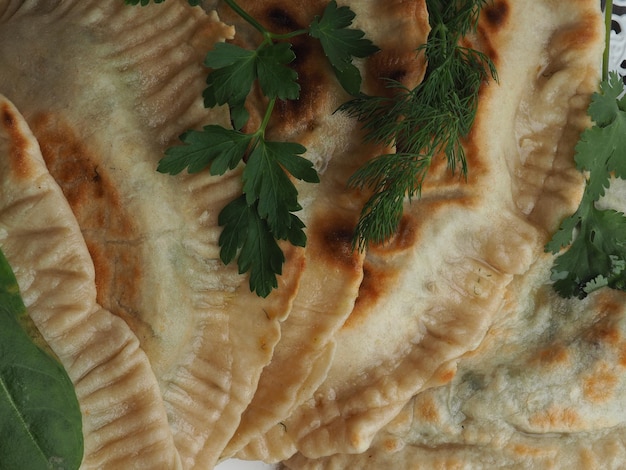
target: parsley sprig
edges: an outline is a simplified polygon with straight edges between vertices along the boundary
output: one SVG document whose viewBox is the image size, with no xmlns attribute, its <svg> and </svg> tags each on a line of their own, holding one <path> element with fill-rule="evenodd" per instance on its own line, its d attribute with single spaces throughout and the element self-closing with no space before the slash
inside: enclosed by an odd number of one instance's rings
<svg viewBox="0 0 626 470">
<path fill-rule="evenodd" d="M 586 175 L 585 189 L 579 206 L 574 214 L 566 218 L 546 246 L 546 250 L 555 254 L 561 253 L 556 259 L 552 269 L 552 278 L 555 290 L 562 296 L 584 298 L 590 293 L 602 287 L 626 290 L 626 218 L 623 213 L 610 209 L 599 209 L 595 204 L 604 196 L 612 177 L 626 179 L 626 100 L 624 83 L 617 73 L 609 71 L 608 65 L 612 4 L 610 0 L 605 5 L 606 46 L 603 61 L 602 79 L 598 91 L 593 94 L 588 110 L 594 126 L 583 131 L 575 149 L 575 161 L 578 169 Z"/>
<path fill-rule="evenodd" d="M 405 197 L 419 197 L 433 159 L 441 155 L 445 156 L 449 170 L 454 173 L 458 167 L 464 177 L 467 173 L 467 165 L 462 140 L 469 134 L 475 118 L 480 86 L 490 77 L 497 80 L 496 70 L 489 57 L 479 51 L 460 45 L 461 38 L 475 31 L 480 12 L 487 0 L 427 0 L 431 30 L 427 42 L 416 51 L 426 55 L 427 65 L 424 80 L 412 90 L 391 79 L 386 81 L 393 92 L 392 97 L 361 95 L 341 106 L 340 110 L 362 122 L 367 134 L 366 140 L 387 146 L 395 146 L 395 153 L 380 155 L 359 169 L 350 180 L 350 185 L 358 189 L 371 188 L 374 193 L 364 206 L 356 229 L 355 244 L 361 251 L 371 243 L 382 244 L 397 231 L 402 216 Z"/>
<path fill-rule="evenodd" d="M 296 56 L 288 39 L 306 34 L 319 40 L 340 84 L 348 93 L 355 94 L 360 91 L 361 79 L 359 70 L 353 63 L 353 58 L 364 58 L 379 50 L 361 31 L 350 27 L 355 15 L 347 6 L 338 7 L 335 0 L 329 3 L 321 16 L 315 16 L 308 28 L 280 34 L 271 32 L 232 0 L 225 0 L 226 4 L 242 18 L 261 33 L 261 41 L 255 49 L 247 49 L 231 43 L 218 43 L 207 53 L 204 63 L 210 70 L 203 95 L 206 108 L 227 105 L 230 111 L 232 129 L 210 124 L 201 130 L 189 130 L 180 137 L 184 145 L 169 148 L 156 170 L 174 175 L 186 170 L 191 173 L 207 170 L 214 175 L 221 175 L 245 162 L 242 174 L 242 195 L 226 205 L 218 215 L 218 222 L 223 228 L 219 241 L 221 259 L 226 265 L 236 258 L 240 274 L 249 272 L 250 289 L 265 298 L 277 285 L 277 275 L 281 274 L 285 258 L 278 242 L 283 239 L 295 246 L 305 246 L 306 240 L 303 221 L 294 213 L 301 209 L 296 188 L 290 177 L 311 183 L 319 182 L 319 177 L 311 162 L 303 157 L 307 149 L 298 143 L 266 140 L 266 132 L 277 100 L 295 100 L 299 98 L 300 88 L 296 71 L 289 66 Z M 246 100 L 256 85 L 267 99 L 263 120 L 257 129 L 246 133 L 242 130 L 249 120 Z M 148 0 L 125 0 L 129 3 L 146 5 Z M 198 5 L 198 1 L 188 1 L 192 5 Z"/>
</svg>

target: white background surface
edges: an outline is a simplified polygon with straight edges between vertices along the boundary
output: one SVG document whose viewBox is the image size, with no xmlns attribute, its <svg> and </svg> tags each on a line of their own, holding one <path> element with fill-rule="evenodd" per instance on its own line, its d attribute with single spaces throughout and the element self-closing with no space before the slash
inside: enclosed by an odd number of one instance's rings
<svg viewBox="0 0 626 470">
<path fill-rule="evenodd" d="M 234 459 L 229 459 L 216 466 L 214 470 L 273 470 L 278 467 L 274 465 L 269 465 L 262 462 L 254 461 L 246 461 Z"/>
</svg>

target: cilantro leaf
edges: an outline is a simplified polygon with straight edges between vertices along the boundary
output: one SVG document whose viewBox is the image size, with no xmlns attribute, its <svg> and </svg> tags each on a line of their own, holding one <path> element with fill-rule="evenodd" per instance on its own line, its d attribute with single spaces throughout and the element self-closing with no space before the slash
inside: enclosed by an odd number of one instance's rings
<svg viewBox="0 0 626 470">
<path fill-rule="evenodd" d="M 229 169 L 234 169 L 247 153 L 252 137 L 239 131 L 226 129 L 216 125 L 209 125 L 204 127 L 202 131 L 189 131 L 180 138 L 186 145 L 171 147 L 166 150 L 166 156 L 159 163 L 156 171 L 175 175 L 187 169 L 189 173 L 196 173 L 208 167 L 213 175 L 222 175 Z"/>
<path fill-rule="evenodd" d="M 368 39 L 364 38 L 364 31 L 349 28 L 355 17 L 355 13 L 347 6 L 338 7 L 336 1 L 332 0 L 325 9 L 321 17 L 316 16 L 309 27 L 309 34 L 320 41 L 325 54 L 329 60 L 340 82 L 346 91 L 353 95 L 357 95 L 360 89 L 361 79 L 359 71 L 352 63 L 352 57 L 364 58 L 380 50 Z"/>
<path fill-rule="evenodd" d="M 619 111 L 626 111 L 626 98 L 619 98 L 623 91 L 622 80 L 617 74 L 610 74 L 608 80 L 600 83 L 600 92 L 593 93 L 591 102 L 588 109 L 588 113 L 596 124 L 601 127 L 609 125 L 617 116 Z"/>
<path fill-rule="evenodd" d="M 220 255 L 223 262 L 228 265 L 240 251 L 237 262 L 240 274 L 250 271 L 249 285 L 251 290 L 256 292 L 260 297 L 266 297 L 277 284 L 276 274 L 282 274 L 282 265 L 285 260 L 284 256 L 265 220 L 260 217 L 255 203 L 249 206 L 244 195 L 226 205 L 217 218 L 219 225 L 224 227 L 219 239 L 219 244 L 221 248 Z"/>
<path fill-rule="evenodd" d="M 626 282 L 626 274 L 623 269 L 619 269 L 620 264 L 626 260 L 626 217 L 621 213 L 614 210 L 599 210 L 593 205 L 588 205 L 584 214 L 580 219 L 579 233 L 567 251 L 558 257 L 553 267 L 552 278 L 555 282 L 554 288 L 564 297 L 575 297 L 584 298 L 591 290 L 591 286 L 599 287 L 603 285 L 613 286 Z"/>
<path fill-rule="evenodd" d="M 618 99 L 623 89 L 622 80 L 615 74 L 610 77 L 608 82 L 603 82 L 601 86 L 601 93 L 594 93 L 588 112 L 590 116 L 596 125 L 585 130 L 582 134 L 576 148 L 575 160 L 579 169 L 593 173 L 593 178 L 589 179 L 587 190 L 591 197 L 596 200 L 603 196 L 610 183 L 609 179 L 612 174 L 620 178 L 626 178 L 626 160 L 623 156 L 624 149 L 626 149 L 626 107 L 623 101 Z"/>
<path fill-rule="evenodd" d="M 599 210 L 595 204 L 605 194 L 612 177 L 626 179 L 626 102 L 623 97 L 624 84 L 616 73 L 611 73 L 608 80 L 601 82 L 599 93 L 594 93 L 588 111 L 595 124 L 582 133 L 576 148 L 575 160 L 579 171 L 588 172 L 583 198 L 576 212 L 562 222 L 561 227 L 546 246 L 546 250 L 555 254 L 567 247 L 565 251 L 557 257 L 552 270 L 552 278 L 555 282 L 554 287 L 561 296 L 583 298 L 589 293 L 604 286 L 626 290 L 626 218 L 623 213 L 611 209 Z"/>
<path fill-rule="evenodd" d="M 583 215 L 579 215 L 580 209 L 577 212 L 563 220 L 559 228 L 550 241 L 546 245 L 545 250 L 554 254 L 556 254 L 562 249 L 568 246 L 573 240 L 574 236 L 574 232 L 580 223 Z"/>
</svg>

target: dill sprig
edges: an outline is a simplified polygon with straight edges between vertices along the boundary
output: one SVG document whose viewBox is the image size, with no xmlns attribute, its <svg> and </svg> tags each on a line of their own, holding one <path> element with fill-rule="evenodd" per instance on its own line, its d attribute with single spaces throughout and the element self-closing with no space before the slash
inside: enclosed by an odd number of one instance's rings
<svg viewBox="0 0 626 470">
<path fill-rule="evenodd" d="M 440 155 L 445 156 L 449 170 L 454 173 L 459 168 L 462 176 L 466 178 L 468 169 L 462 141 L 470 132 L 476 115 L 479 88 L 490 77 L 497 81 L 495 66 L 486 54 L 459 44 L 462 38 L 476 30 L 479 13 L 488 0 L 427 0 L 431 29 L 427 42 L 417 49 L 418 54 L 425 54 L 427 65 L 424 79 L 415 89 L 409 89 L 399 82 L 387 78 L 387 85 L 393 92 L 390 97 L 361 95 L 341 106 L 341 110 L 362 123 L 368 141 L 386 146 L 395 146 L 395 152 L 378 156 L 359 169 L 348 182 L 352 188 L 371 188 L 374 194 L 365 204 L 355 231 L 354 246 L 363 251 L 370 243 L 382 244 L 397 231 L 402 216 L 405 197 L 420 197 L 423 183 L 434 158 Z"/>
</svg>

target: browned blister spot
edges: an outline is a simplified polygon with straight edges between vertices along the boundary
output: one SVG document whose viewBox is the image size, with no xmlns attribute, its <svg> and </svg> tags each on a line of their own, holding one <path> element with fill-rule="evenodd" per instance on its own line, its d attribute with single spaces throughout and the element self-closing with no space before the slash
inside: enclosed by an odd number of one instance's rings
<svg viewBox="0 0 626 470">
<path fill-rule="evenodd" d="M 437 374 L 436 379 L 441 385 L 446 384 L 452 381 L 452 380 L 456 375 L 456 366 L 452 367 L 454 368 L 448 368 L 444 369 Z"/>
<path fill-rule="evenodd" d="M 423 394 L 417 396 L 415 400 L 414 412 L 417 419 L 421 421 L 425 421 L 431 423 L 436 423 L 440 418 L 439 412 L 436 404 L 431 396 L 427 394 Z"/>
<path fill-rule="evenodd" d="M 401 440 L 396 438 L 393 438 L 389 437 L 391 438 L 386 438 L 383 442 L 383 446 L 384 450 L 390 453 L 396 452 L 400 450 L 402 448 L 403 444 Z"/>
<path fill-rule="evenodd" d="M 545 453 L 546 451 L 535 447 L 524 444 L 515 444 L 512 448 L 513 452 L 518 455 L 526 457 L 538 457 Z"/>
<path fill-rule="evenodd" d="M 349 328 L 354 327 L 366 321 L 368 313 L 384 294 L 390 289 L 393 282 L 397 275 L 397 271 L 384 266 L 378 266 L 372 261 L 366 258 L 363 264 L 363 276 L 353 310 L 352 311 L 343 326 L 343 328 Z"/>
<path fill-rule="evenodd" d="M 496 66 L 496 69 L 499 65 L 498 44 L 500 41 L 499 36 L 511 28 L 507 27 L 511 17 L 513 16 L 511 12 L 512 8 L 509 2 L 505 0 L 497 0 L 489 3 L 484 6 L 481 14 L 475 38 L 463 43 L 464 46 L 475 48 L 480 50 L 490 57 Z"/>
<path fill-rule="evenodd" d="M 553 366 L 563 365 L 568 363 L 570 358 L 568 349 L 564 345 L 560 344 L 553 344 L 539 351 L 535 358 L 535 362 L 537 362 L 542 365 L 555 365 Z"/>
<path fill-rule="evenodd" d="M 9 137 L 11 146 L 9 149 L 9 161 L 13 172 L 20 178 L 27 178 L 34 171 L 27 154 L 29 143 L 23 133 L 19 128 L 18 123 L 18 118 L 14 113 L 13 109 L 5 102 L 0 110 L 0 123 L 4 131 Z"/>
<path fill-rule="evenodd" d="M 284 135 L 289 135 L 297 132 L 312 131 L 316 126 L 317 121 L 321 118 L 330 115 L 334 110 L 331 105 L 331 94 L 335 91 L 337 86 L 334 82 L 333 73 L 329 68 L 322 49 L 318 44 L 307 37 L 299 37 L 292 40 L 296 60 L 290 64 L 298 75 L 298 82 L 300 86 L 300 92 L 297 100 L 281 100 L 277 101 L 269 132 Z"/>
<path fill-rule="evenodd" d="M 60 116 L 42 114 L 32 118 L 32 129 L 41 145 L 42 154 L 51 174 L 60 186 L 80 226 L 94 264 L 95 270 L 98 302 L 104 307 L 127 320 L 133 327 L 137 327 L 130 318 L 136 315 L 131 306 L 137 304 L 136 298 L 138 291 L 137 281 L 141 278 L 141 264 L 139 250 L 133 245 L 136 241 L 138 230 L 131 214 L 125 209 L 118 191 L 106 168 L 101 167 L 98 162 L 103 160 L 88 147 L 69 125 L 64 122 Z"/>
<path fill-rule="evenodd" d="M 425 62 L 424 55 L 414 50 L 408 50 L 405 48 L 400 48 L 388 47 L 375 54 L 366 61 L 366 76 L 369 80 L 368 83 L 368 93 L 374 95 L 391 97 L 397 92 L 397 88 L 390 87 L 387 79 L 399 82 L 405 86 L 413 88 L 420 82 L 423 77 L 425 69 Z"/>
<path fill-rule="evenodd" d="M 620 341 L 621 337 L 621 333 L 615 324 L 612 322 L 610 317 L 603 319 L 594 325 L 587 333 L 584 338 L 589 342 L 600 345 L 613 346 L 617 345 Z"/>
<path fill-rule="evenodd" d="M 105 229 L 110 238 L 129 239 L 135 235 L 132 219 L 125 211 L 115 184 L 108 175 L 108 169 L 100 166 L 101 159 L 84 144 L 80 136 L 58 116 L 41 114 L 32 119 L 32 128 L 40 144 L 44 159 L 53 177 L 61 187 L 83 231 Z"/>
<path fill-rule="evenodd" d="M 359 253 L 352 249 L 352 244 L 355 222 L 348 220 L 337 214 L 327 213 L 313 217 L 311 222 L 308 225 L 308 237 L 307 248 L 311 253 L 311 257 L 324 259 L 325 263 L 330 269 L 334 269 L 351 271 L 360 269 Z"/>
<path fill-rule="evenodd" d="M 416 52 L 420 46 L 426 43 L 427 37 L 430 30 L 425 2 L 409 0 L 391 0 L 375 4 L 372 14 L 378 18 L 383 18 L 399 34 L 388 34 L 381 37 L 377 37 L 374 41 L 380 50 L 366 60 L 365 73 L 365 82 L 369 94 L 388 96 L 393 93 L 385 79 L 391 79 L 399 82 L 410 89 L 415 88 L 423 78 L 426 67 L 425 54 Z"/>
<path fill-rule="evenodd" d="M 592 345 L 615 349 L 619 350 L 620 345 L 622 344 L 623 338 L 619 325 L 619 320 L 623 307 L 619 299 L 614 296 L 612 290 L 605 293 L 599 292 L 596 298 L 596 303 L 594 310 L 597 314 L 596 321 L 584 332 L 583 339 Z"/>
<path fill-rule="evenodd" d="M 584 379 L 583 384 L 583 392 L 585 399 L 595 403 L 608 401 L 612 397 L 618 381 L 617 375 L 610 369 L 609 365 L 605 363 L 600 363 L 591 374 Z"/>
<path fill-rule="evenodd" d="M 268 138 L 278 138 L 315 129 L 318 118 L 331 114 L 335 109 L 330 105 L 332 93 L 337 92 L 338 86 L 319 41 L 306 35 L 301 35 L 290 39 L 296 59 L 288 65 L 297 72 L 300 91 L 298 100 L 278 100 L 268 130 Z M 271 32 L 281 34 L 292 32 L 296 30 L 307 28 L 316 15 L 321 15 L 327 2 L 322 1 L 285 1 L 259 2 L 243 0 L 241 6 Z M 235 37 L 232 42 L 246 48 L 256 48 L 262 40 L 261 36 L 224 4 L 218 11 L 221 19 L 227 23 L 234 24 L 236 29 Z M 257 90 L 249 96 L 246 106 L 252 118 L 244 130 L 253 132 L 260 123 L 259 110 L 264 110 L 267 102 Z"/>
<path fill-rule="evenodd" d="M 360 317 L 359 313 L 367 310 L 369 306 L 375 304 L 377 300 L 384 291 L 385 286 L 387 282 L 386 276 L 375 268 L 372 264 L 366 261 L 363 266 L 363 277 L 353 311 L 346 321 L 345 326 L 348 327 L 354 325 Z"/>
<path fill-rule="evenodd" d="M 596 42 L 599 31 L 597 27 L 597 14 L 591 11 L 569 27 L 561 30 L 551 39 L 551 49 L 555 50 L 572 51 L 579 49 L 586 49 L 590 43 Z"/>
<path fill-rule="evenodd" d="M 581 468 L 588 469 L 598 468 L 602 468 L 601 464 L 596 457 L 597 457 L 591 449 L 587 448 L 583 448 L 579 451 L 581 466 Z"/>
<path fill-rule="evenodd" d="M 572 429 L 577 427 L 581 421 L 579 414 L 574 409 L 568 408 L 561 408 L 555 405 L 554 405 L 546 410 L 541 411 L 532 415 L 529 419 L 531 425 L 542 429 L 546 431 L 565 428 L 566 429 Z"/>
<path fill-rule="evenodd" d="M 419 224 L 416 218 L 410 214 L 405 213 L 401 219 L 397 230 L 392 237 L 381 244 L 370 246 L 370 252 L 376 255 L 388 255 L 398 253 L 415 246 L 416 241 L 419 233 L 418 230 Z"/>
<path fill-rule="evenodd" d="M 626 367 L 626 342 L 620 345 L 619 349 L 618 360 L 618 364 L 623 367 Z"/>
<path fill-rule="evenodd" d="M 510 5 L 504 0 L 498 0 L 486 5 L 483 10 L 483 14 L 487 24 L 494 29 L 504 28 L 510 16 Z"/>
</svg>

